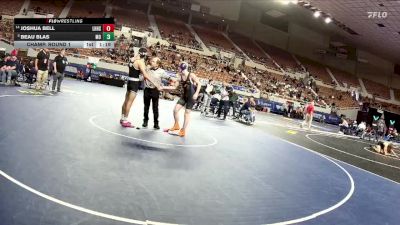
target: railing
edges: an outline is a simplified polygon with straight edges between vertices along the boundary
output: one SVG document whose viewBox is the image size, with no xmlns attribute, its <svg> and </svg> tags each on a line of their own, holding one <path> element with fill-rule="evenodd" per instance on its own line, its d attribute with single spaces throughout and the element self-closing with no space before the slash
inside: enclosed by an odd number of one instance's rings
<svg viewBox="0 0 400 225">
<path fill-rule="evenodd" d="M 336 109 L 341 110 L 356 110 L 357 108 L 357 110 L 361 108 L 359 107 L 354 107 L 356 106 L 352 107 L 339 107 Z"/>
<path fill-rule="evenodd" d="M 172 41 L 169 40 L 167 41 L 171 44 L 175 44 L 175 45 L 184 47 L 192 49 L 199 51 L 203 51 L 203 49 L 201 48 L 196 48 L 190 45 L 186 45 L 186 44 L 179 43 Z"/>
</svg>

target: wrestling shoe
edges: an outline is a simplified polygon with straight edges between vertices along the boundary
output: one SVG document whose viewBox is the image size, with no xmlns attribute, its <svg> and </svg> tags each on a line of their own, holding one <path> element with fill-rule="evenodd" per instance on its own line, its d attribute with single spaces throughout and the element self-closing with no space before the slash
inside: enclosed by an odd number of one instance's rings
<svg viewBox="0 0 400 225">
<path fill-rule="evenodd" d="M 168 129 L 164 129 L 164 132 L 170 132 L 171 130 L 171 132 L 175 131 L 180 130 L 179 124 L 174 124 L 174 126 L 172 128 Z"/>
<path fill-rule="evenodd" d="M 125 120 L 126 121 L 122 121 L 121 123 L 122 127 L 127 127 L 125 128 L 132 127 L 130 128 L 134 127 L 130 122 Z"/>
<path fill-rule="evenodd" d="M 181 137 L 184 137 L 185 135 L 185 130 L 184 129 L 180 129 L 179 133 L 177 134 Z"/>
</svg>

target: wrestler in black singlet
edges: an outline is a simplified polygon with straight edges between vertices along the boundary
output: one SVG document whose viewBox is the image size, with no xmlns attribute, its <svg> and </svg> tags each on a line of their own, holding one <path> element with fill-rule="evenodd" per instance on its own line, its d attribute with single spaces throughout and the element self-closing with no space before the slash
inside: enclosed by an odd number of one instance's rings
<svg viewBox="0 0 400 225">
<path fill-rule="evenodd" d="M 182 78 L 180 82 L 181 90 L 181 98 L 178 100 L 177 104 L 184 106 L 185 106 L 186 109 L 192 109 L 195 103 L 195 99 L 194 101 L 193 96 L 195 93 L 194 86 L 190 79 L 190 72 L 186 80 L 182 80 Z"/>
<path fill-rule="evenodd" d="M 128 80 L 127 86 L 127 90 L 130 91 L 137 93 L 138 90 L 140 85 L 139 76 L 141 72 L 140 69 L 136 69 L 133 62 L 132 62 L 128 64 L 129 70 L 129 78 L 133 78 L 138 80 L 136 81 L 134 81 Z"/>
</svg>

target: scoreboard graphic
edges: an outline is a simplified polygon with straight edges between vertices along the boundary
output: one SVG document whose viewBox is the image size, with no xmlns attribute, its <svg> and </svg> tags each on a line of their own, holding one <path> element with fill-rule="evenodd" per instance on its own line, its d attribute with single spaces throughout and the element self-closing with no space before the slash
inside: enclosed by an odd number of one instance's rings
<svg viewBox="0 0 400 225">
<path fill-rule="evenodd" d="M 14 47 L 19 48 L 114 48 L 114 32 L 115 24 L 113 18 L 14 18 Z"/>
</svg>

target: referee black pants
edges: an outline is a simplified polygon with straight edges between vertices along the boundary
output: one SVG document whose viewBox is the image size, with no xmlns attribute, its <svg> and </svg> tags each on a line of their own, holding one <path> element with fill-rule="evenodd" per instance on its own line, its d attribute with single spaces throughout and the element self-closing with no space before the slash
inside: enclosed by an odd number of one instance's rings
<svg viewBox="0 0 400 225">
<path fill-rule="evenodd" d="M 224 117 L 223 117 L 225 120 L 229 111 L 229 101 L 227 100 L 221 100 L 219 104 L 218 115 L 219 118 L 222 112 L 223 109 L 224 111 Z"/>
<path fill-rule="evenodd" d="M 154 117 L 154 124 L 158 124 L 159 111 L 158 110 L 159 96 L 160 92 L 155 88 L 145 88 L 144 91 L 144 121 L 146 121 L 146 123 L 149 119 L 149 115 L 148 117 L 150 105 L 151 101 L 152 103 L 152 109 Z"/>
</svg>

